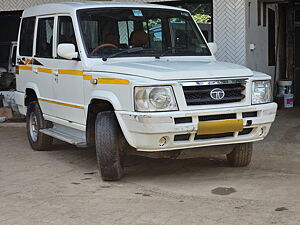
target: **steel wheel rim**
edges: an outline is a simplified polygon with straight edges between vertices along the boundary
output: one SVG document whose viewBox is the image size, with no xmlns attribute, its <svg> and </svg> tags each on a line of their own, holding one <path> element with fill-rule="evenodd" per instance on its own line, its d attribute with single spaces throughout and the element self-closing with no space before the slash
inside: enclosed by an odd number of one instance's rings
<svg viewBox="0 0 300 225">
<path fill-rule="evenodd" d="M 37 118 L 35 114 L 35 113 L 32 112 L 30 115 L 29 123 L 29 127 L 31 139 L 35 142 L 37 141 L 38 137 L 38 125 Z"/>
</svg>

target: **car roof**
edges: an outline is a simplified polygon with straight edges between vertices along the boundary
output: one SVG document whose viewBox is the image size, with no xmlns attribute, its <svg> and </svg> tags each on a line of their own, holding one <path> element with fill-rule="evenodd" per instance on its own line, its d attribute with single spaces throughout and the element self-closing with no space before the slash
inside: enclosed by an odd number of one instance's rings
<svg viewBox="0 0 300 225">
<path fill-rule="evenodd" d="M 165 9 L 178 10 L 187 12 L 187 10 L 169 6 L 166 6 L 154 4 L 137 3 L 115 2 L 87 1 L 85 2 L 76 2 L 54 3 L 50 3 L 34 6 L 24 10 L 22 17 L 27 17 L 47 15 L 54 14 L 70 14 L 75 12 L 80 9 L 99 8 L 123 8 L 121 7 L 128 8 L 144 8 Z"/>
</svg>

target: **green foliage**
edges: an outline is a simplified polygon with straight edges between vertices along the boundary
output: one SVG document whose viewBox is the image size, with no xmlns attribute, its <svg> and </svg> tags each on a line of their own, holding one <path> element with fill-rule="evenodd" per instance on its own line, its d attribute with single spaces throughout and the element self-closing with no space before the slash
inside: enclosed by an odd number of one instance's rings
<svg viewBox="0 0 300 225">
<path fill-rule="evenodd" d="M 207 23 L 211 21 L 211 16 L 206 14 L 197 14 L 193 15 L 194 18 L 197 23 Z"/>
<path fill-rule="evenodd" d="M 196 3 L 183 3 L 182 5 L 178 5 L 177 7 L 184 8 L 190 11 L 194 18 L 197 23 L 207 23 L 211 22 L 212 8 L 212 7 L 211 3 L 205 3 L 207 4 L 200 3 Z"/>
</svg>

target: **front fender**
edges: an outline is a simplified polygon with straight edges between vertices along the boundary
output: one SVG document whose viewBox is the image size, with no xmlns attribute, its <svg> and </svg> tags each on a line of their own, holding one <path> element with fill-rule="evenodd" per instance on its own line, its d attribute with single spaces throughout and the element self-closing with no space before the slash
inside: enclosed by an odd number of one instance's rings
<svg viewBox="0 0 300 225">
<path fill-rule="evenodd" d="M 90 102 L 94 99 L 98 99 L 107 101 L 111 103 L 111 104 L 114 108 L 114 110 L 122 110 L 122 108 L 121 104 L 119 100 L 115 94 L 109 91 L 101 90 L 94 90 L 91 94 L 90 99 L 89 97 L 88 102 Z"/>
</svg>

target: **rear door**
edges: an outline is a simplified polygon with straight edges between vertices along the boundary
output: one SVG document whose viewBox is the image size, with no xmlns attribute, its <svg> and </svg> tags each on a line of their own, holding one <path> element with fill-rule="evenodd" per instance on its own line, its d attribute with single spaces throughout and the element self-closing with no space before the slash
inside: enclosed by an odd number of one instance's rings
<svg viewBox="0 0 300 225">
<path fill-rule="evenodd" d="M 39 92 L 39 103 L 41 107 L 44 114 L 49 115 L 53 115 L 55 111 L 52 103 L 54 99 L 54 94 L 52 84 L 54 79 L 53 74 L 52 68 L 54 67 L 55 63 L 53 47 L 53 43 L 55 18 L 54 16 L 45 16 L 41 17 L 38 17 L 37 23 L 35 45 L 35 51 L 34 57 L 32 60 L 32 70 L 34 82 L 37 84 Z"/>
</svg>

